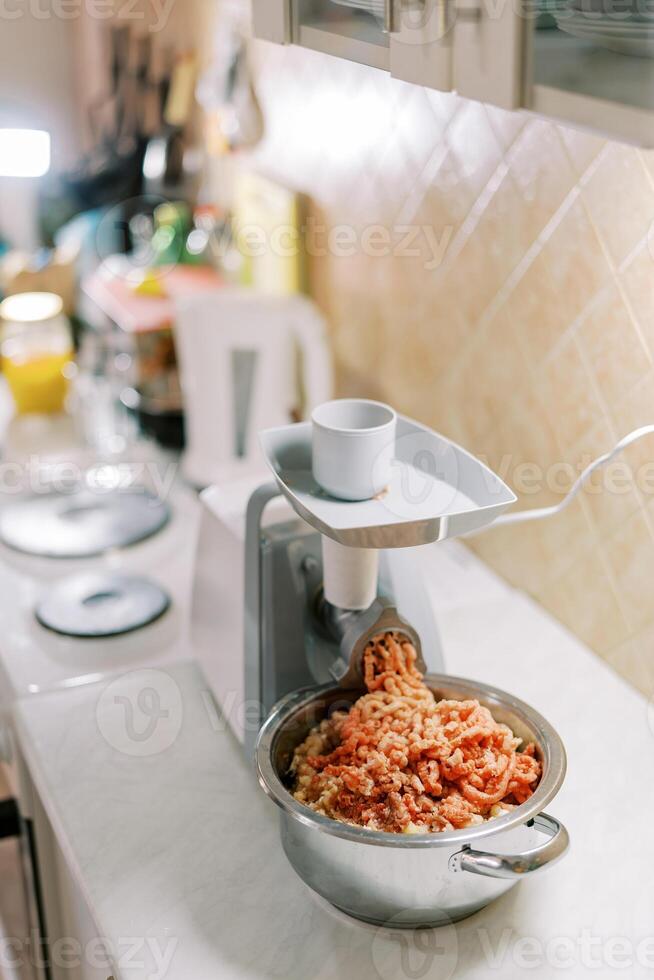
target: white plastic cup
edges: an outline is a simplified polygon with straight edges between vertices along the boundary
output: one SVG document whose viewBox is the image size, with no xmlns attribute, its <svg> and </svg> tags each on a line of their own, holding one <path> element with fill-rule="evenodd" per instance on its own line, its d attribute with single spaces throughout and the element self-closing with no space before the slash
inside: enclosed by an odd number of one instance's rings
<svg viewBox="0 0 654 980">
<path fill-rule="evenodd" d="M 395 445 L 397 418 L 395 411 L 383 403 L 361 399 L 342 399 L 323 403 L 312 412 L 312 468 L 314 478 L 321 488 L 335 498 L 350 501 L 359 501 L 372 499 L 388 487 L 391 479 Z"/>
</svg>

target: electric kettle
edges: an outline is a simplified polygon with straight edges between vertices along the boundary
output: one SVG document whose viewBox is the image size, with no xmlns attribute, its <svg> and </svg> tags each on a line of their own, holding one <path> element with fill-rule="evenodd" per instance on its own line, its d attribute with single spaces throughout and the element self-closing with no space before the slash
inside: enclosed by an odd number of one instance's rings
<svg viewBox="0 0 654 980">
<path fill-rule="evenodd" d="M 186 422 L 186 448 L 182 467 L 187 480 L 198 488 L 251 475 L 266 468 L 256 439 L 259 430 L 307 418 L 313 407 L 332 397 L 332 368 L 324 320 L 313 303 L 303 296 L 269 296 L 253 291 L 228 288 L 179 298 L 177 305 L 176 343 Z"/>
</svg>

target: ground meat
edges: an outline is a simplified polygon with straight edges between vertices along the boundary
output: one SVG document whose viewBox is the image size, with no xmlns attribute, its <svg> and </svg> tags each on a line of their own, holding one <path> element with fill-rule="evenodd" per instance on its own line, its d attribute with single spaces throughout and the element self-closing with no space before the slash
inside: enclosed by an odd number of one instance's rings
<svg viewBox="0 0 654 980">
<path fill-rule="evenodd" d="M 422 833 L 464 828 L 503 814 L 530 798 L 542 774 L 533 743 L 518 751 L 521 742 L 507 726 L 495 722 L 489 710 L 474 700 L 437 702 L 416 667 L 416 650 L 403 635 L 388 632 L 370 641 L 364 654 L 364 676 L 367 693 L 358 699 L 348 712 L 336 712 L 313 730 L 295 752 L 290 770 L 295 779 L 294 798 L 316 811 L 340 821 L 387 832 Z"/>
</svg>

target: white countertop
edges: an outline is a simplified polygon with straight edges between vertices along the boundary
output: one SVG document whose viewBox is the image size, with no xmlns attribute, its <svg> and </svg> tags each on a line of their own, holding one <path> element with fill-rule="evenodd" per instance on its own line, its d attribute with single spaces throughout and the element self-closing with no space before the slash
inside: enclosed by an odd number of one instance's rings
<svg viewBox="0 0 654 980">
<path fill-rule="evenodd" d="M 120 957 L 127 937 L 145 937 L 141 968 L 116 965 L 115 980 L 191 980 L 350 980 L 481 978 L 551 977 L 564 968 L 570 976 L 614 977 L 618 963 L 629 978 L 651 976 L 654 963 L 654 915 L 654 720 L 644 699 L 525 596 L 507 587 L 460 546 L 447 544 L 431 551 L 431 578 L 449 672 L 493 683 L 529 701 L 556 725 L 569 751 L 569 777 L 549 810 L 566 823 L 574 843 L 569 854 L 556 868 L 521 884 L 489 908 L 462 923 L 437 932 L 435 953 L 423 934 L 381 930 L 350 920 L 315 897 L 293 873 L 278 844 L 276 810 L 260 791 L 234 740 L 214 710 L 201 673 L 192 662 L 174 664 L 151 678 L 170 714 L 156 734 L 158 753 L 137 758 L 121 752 L 121 732 L 115 728 L 115 695 L 134 699 L 144 680 L 136 672 L 107 688 L 107 682 L 36 696 L 16 703 L 15 715 L 24 753 L 60 843 L 91 907 L 99 930 Z M 158 969 L 152 949 L 166 960 L 168 970 Z"/>
</svg>

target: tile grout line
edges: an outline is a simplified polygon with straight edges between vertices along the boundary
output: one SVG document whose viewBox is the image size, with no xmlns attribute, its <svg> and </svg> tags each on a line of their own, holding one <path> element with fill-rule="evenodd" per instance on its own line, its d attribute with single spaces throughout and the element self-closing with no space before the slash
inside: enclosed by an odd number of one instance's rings
<svg viewBox="0 0 654 980">
<path fill-rule="evenodd" d="M 417 211 L 425 197 L 427 192 L 446 157 L 448 152 L 447 135 L 460 109 L 455 108 L 442 129 L 439 139 L 424 165 L 420 170 L 416 183 L 420 188 L 420 198 L 410 218 L 406 218 L 404 223 L 409 224 L 414 220 Z M 434 169 L 432 163 L 439 154 L 438 166 Z M 430 103 L 430 110 L 436 119 L 436 113 Z M 396 220 L 400 221 L 402 213 L 401 208 Z"/>
<path fill-rule="evenodd" d="M 622 276 L 626 271 L 631 263 L 637 258 L 642 250 L 649 248 L 649 233 L 637 243 L 617 267 L 616 280 L 619 292 L 651 366 L 654 362 L 654 352 L 650 347 L 642 331 L 639 319 L 636 315 L 633 306 L 622 281 Z"/>
<path fill-rule="evenodd" d="M 617 578 L 616 577 L 608 556 L 605 545 L 605 540 L 610 540 L 615 534 L 619 533 L 620 528 L 616 528 L 613 533 L 606 536 L 601 535 L 596 535 L 596 544 L 602 565 L 603 570 L 609 583 L 610 588 L 617 603 L 622 619 L 626 634 L 628 639 L 631 629 L 626 609 Z"/>
<path fill-rule="evenodd" d="M 654 192 L 654 174 L 646 164 L 643 158 L 643 152 L 642 148 L 637 148 L 637 154 L 642 167 L 645 173 L 646 178 L 650 184 L 650 185 Z"/>
<path fill-rule="evenodd" d="M 587 218 L 591 225 L 613 277 L 614 283 L 626 308 L 643 350 L 650 364 L 654 363 L 653 356 L 646 341 L 639 323 L 628 300 L 618 272 L 624 268 L 625 259 L 622 263 L 616 263 L 600 231 L 583 193 L 580 193 L 581 203 Z M 596 172 L 604 157 L 608 155 L 609 148 L 607 143 L 602 149 L 595 159 L 584 173 L 579 183 L 580 188 L 586 187 Z M 628 254 L 633 255 L 634 250 Z"/>
</svg>

